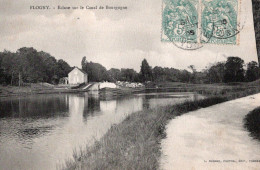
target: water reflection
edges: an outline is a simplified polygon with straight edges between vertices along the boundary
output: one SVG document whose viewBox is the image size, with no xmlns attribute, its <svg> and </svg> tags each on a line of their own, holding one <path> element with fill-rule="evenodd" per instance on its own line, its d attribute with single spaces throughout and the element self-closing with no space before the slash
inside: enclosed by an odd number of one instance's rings
<svg viewBox="0 0 260 170">
<path fill-rule="evenodd" d="M 23 118 L 30 117 L 30 118 L 37 117 L 45 117 L 62 116 L 66 116 L 66 114 L 65 114 L 68 110 L 68 101 L 67 103 L 68 98 L 64 95 L 43 95 L 39 96 L 33 95 L 32 96 L 20 97 L 11 97 L 7 99 L 5 97 L 4 99 L 0 99 L 0 118 L 7 117 L 21 118 L 22 116 Z"/>
<path fill-rule="evenodd" d="M 128 115 L 134 112 L 140 111 L 145 108 L 151 108 L 162 105 L 171 104 L 185 100 L 194 98 L 194 94 L 186 94 L 181 97 L 175 97 L 182 94 L 169 93 L 141 94 L 124 98 L 107 101 L 101 101 L 97 94 L 90 94 L 86 93 L 82 94 L 66 94 L 44 95 L 39 95 L 23 97 L 0 98 L 0 169 L 56 169 L 57 165 L 64 163 L 65 160 L 72 157 L 73 152 L 92 144 L 95 140 L 99 140 L 107 131 L 112 125 L 121 122 Z"/>
</svg>

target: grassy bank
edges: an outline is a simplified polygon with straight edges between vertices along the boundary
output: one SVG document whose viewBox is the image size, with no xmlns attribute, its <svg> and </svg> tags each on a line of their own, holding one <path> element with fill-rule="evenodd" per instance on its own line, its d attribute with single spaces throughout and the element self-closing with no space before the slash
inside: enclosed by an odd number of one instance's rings
<svg viewBox="0 0 260 170">
<path fill-rule="evenodd" d="M 244 123 L 245 129 L 246 127 L 251 134 L 252 136 L 253 137 L 257 139 L 260 140 L 260 107 L 257 108 L 252 111 L 247 115 L 246 116 L 244 120 Z"/>
<path fill-rule="evenodd" d="M 246 96 L 260 92 L 260 87 L 257 81 L 255 84 L 245 86 L 238 89 L 215 89 L 207 88 L 201 89 L 204 93 L 208 95 L 208 98 L 197 101 L 192 101 L 179 104 L 173 106 L 161 107 L 154 109 L 150 109 L 135 113 L 129 116 L 120 124 L 112 127 L 101 140 L 96 142 L 93 146 L 89 147 L 82 151 L 80 155 L 75 155 L 73 160 L 67 161 L 65 169 L 158 169 L 160 156 L 160 142 L 165 136 L 165 127 L 169 120 L 186 113 L 197 109 L 206 107 L 230 100 Z"/>
<path fill-rule="evenodd" d="M 1 86 L 0 84 L 0 97 L 17 96 L 22 96 L 34 94 L 43 94 L 62 93 L 69 93 L 82 92 L 82 90 L 65 88 L 63 87 L 51 85 L 45 84 L 41 84 L 32 84 L 28 86 L 20 86 L 22 87 L 14 86 Z"/>
<path fill-rule="evenodd" d="M 150 109 L 135 113 L 127 117 L 123 122 L 116 126 L 113 126 L 100 141 L 96 142 L 92 147 L 88 147 L 86 151 L 81 152 L 81 155 L 77 155 L 74 160 L 67 162 L 67 169 L 158 169 L 158 163 L 160 156 L 160 140 L 165 137 L 164 129 L 166 124 L 170 119 L 196 109 L 209 106 L 226 101 L 226 98 L 215 97 L 204 99 L 199 101 L 187 102 L 172 106 L 164 107 L 160 107 L 156 109 Z"/>
<path fill-rule="evenodd" d="M 194 92 L 207 96 L 217 96 L 219 95 L 224 96 L 233 94 L 241 97 L 245 96 L 249 94 L 252 94 L 259 90 L 260 84 L 260 80 L 258 80 L 253 82 L 247 83 L 243 82 L 239 83 L 231 83 L 227 84 L 223 83 L 215 84 L 192 84 L 188 83 L 170 82 L 162 82 L 150 83 L 153 85 L 149 85 L 145 88 L 127 88 L 123 87 L 118 89 L 114 89 L 106 88 L 99 91 L 101 97 L 107 99 L 129 95 L 137 93 L 162 92 Z"/>
</svg>

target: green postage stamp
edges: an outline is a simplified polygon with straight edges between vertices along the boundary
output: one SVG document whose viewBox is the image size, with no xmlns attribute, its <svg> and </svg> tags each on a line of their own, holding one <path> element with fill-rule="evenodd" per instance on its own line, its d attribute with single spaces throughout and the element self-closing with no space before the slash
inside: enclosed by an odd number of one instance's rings
<svg viewBox="0 0 260 170">
<path fill-rule="evenodd" d="M 198 6 L 199 0 L 162 0 L 164 1 L 163 8 L 163 12 L 162 17 L 163 15 L 162 24 L 163 29 L 162 41 L 166 41 L 188 43 L 197 43 L 198 27 Z"/>
<path fill-rule="evenodd" d="M 232 44 L 234 45 L 239 43 L 239 10 L 240 0 L 163 0 L 162 21 L 162 34 L 161 39 L 163 42 L 167 42 L 193 44 Z"/>
</svg>

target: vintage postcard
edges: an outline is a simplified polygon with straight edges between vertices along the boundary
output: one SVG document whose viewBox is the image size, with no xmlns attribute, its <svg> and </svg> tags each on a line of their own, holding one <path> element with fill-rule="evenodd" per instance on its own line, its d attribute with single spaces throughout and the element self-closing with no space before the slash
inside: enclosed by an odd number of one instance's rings
<svg viewBox="0 0 260 170">
<path fill-rule="evenodd" d="M 72 0 L 0 0 L 0 170 L 53 170 L 57 169 L 98 170 L 126 170 L 130 169 L 143 170 L 231 170 L 255 170 L 260 168 L 260 34 L 260 0 L 254 0 Z"/>
</svg>

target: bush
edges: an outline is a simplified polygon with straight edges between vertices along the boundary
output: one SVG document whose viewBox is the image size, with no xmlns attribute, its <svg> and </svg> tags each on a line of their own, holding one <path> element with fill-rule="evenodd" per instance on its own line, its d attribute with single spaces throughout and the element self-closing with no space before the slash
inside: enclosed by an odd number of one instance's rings
<svg viewBox="0 0 260 170">
<path fill-rule="evenodd" d="M 250 114 L 246 115 L 246 116 L 244 120 L 244 126 L 251 134 L 251 136 L 259 140 L 260 140 L 260 107 L 257 108 L 252 111 L 248 113 Z"/>
</svg>

